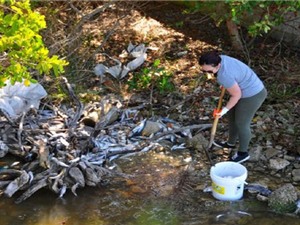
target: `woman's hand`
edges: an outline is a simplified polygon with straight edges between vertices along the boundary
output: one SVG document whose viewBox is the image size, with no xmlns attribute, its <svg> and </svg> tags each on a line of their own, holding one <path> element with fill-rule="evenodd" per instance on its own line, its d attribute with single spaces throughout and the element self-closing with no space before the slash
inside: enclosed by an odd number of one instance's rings
<svg viewBox="0 0 300 225">
<path fill-rule="evenodd" d="M 224 106 L 220 112 L 215 114 L 217 116 L 220 118 L 224 115 L 229 111 L 229 109 L 225 107 Z"/>
</svg>

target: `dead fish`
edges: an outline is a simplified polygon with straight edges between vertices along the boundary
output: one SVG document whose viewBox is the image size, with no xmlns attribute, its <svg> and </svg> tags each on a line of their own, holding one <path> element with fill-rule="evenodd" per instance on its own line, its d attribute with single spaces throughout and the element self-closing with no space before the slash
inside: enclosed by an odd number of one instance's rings
<svg viewBox="0 0 300 225">
<path fill-rule="evenodd" d="M 116 155 L 109 157 L 109 162 L 110 162 L 120 157 L 120 153 L 119 155 Z"/>
<path fill-rule="evenodd" d="M 176 136 L 174 134 L 171 134 L 163 136 L 158 139 L 157 138 L 157 142 L 164 140 L 168 140 L 172 142 L 172 143 L 176 142 Z"/>
<path fill-rule="evenodd" d="M 165 123 L 168 129 L 168 130 L 172 130 L 177 129 L 181 127 L 181 125 L 177 122 L 176 121 L 169 118 L 168 118 L 165 117 L 160 120 L 164 123 Z M 178 133 L 179 135 L 183 137 L 189 137 L 191 138 L 192 136 L 191 131 L 190 129 L 186 129 L 179 132 Z"/>
<path fill-rule="evenodd" d="M 5 170 L 6 170 L 10 167 L 6 165 L 7 166 L 0 166 L 0 171 Z"/>
<path fill-rule="evenodd" d="M 244 188 L 244 190 L 246 190 L 259 193 L 260 194 L 265 196 L 269 196 L 272 192 L 272 191 L 261 185 L 257 184 L 246 184 Z"/>
<path fill-rule="evenodd" d="M 186 129 L 182 131 L 181 134 L 185 137 L 187 137 L 192 138 L 192 134 L 190 129 Z"/>
<path fill-rule="evenodd" d="M 209 186 L 205 188 L 204 187 L 203 192 L 208 193 L 208 192 L 212 192 L 212 186 Z"/>
<path fill-rule="evenodd" d="M 160 146 L 158 143 L 150 143 L 150 145 L 143 148 L 140 152 L 146 152 L 151 150 L 152 148 Z"/>
<path fill-rule="evenodd" d="M 138 126 L 135 127 L 131 132 L 131 133 L 130 137 L 139 136 L 141 135 L 143 130 L 145 127 L 147 120 L 148 119 L 143 119 Z"/>
<path fill-rule="evenodd" d="M 60 190 L 60 193 L 59 198 L 61 198 L 65 195 L 67 188 L 67 186 L 65 185 L 63 185 Z"/>
<path fill-rule="evenodd" d="M 89 162 L 93 165 L 98 165 L 102 166 L 103 165 L 105 160 L 104 159 L 100 159 L 100 160 L 91 161 Z"/>
<path fill-rule="evenodd" d="M 31 171 L 28 172 L 29 178 L 29 183 L 30 185 L 33 180 L 34 178 L 33 172 Z"/>
<path fill-rule="evenodd" d="M 68 148 L 70 144 L 70 143 L 65 140 L 65 138 L 61 137 L 58 139 L 58 142 L 64 146 L 64 147 Z"/>
<path fill-rule="evenodd" d="M 108 149 L 109 148 L 114 145 L 117 145 L 118 144 L 116 140 L 112 137 L 107 135 L 103 136 L 100 136 L 102 137 L 96 139 L 93 141 L 96 147 L 102 150 Z"/>
<path fill-rule="evenodd" d="M 163 117 L 162 119 L 161 117 L 161 121 L 164 123 L 167 123 L 176 124 L 178 123 L 174 120 L 167 117 Z"/>
<path fill-rule="evenodd" d="M 53 157 L 52 156 L 51 161 L 52 161 L 58 165 L 62 167 L 69 168 L 67 167 L 71 167 L 70 166 L 63 162 L 58 160 L 57 158 Z"/>
<path fill-rule="evenodd" d="M 95 154 L 89 153 L 88 153 L 84 155 L 81 155 L 80 160 L 87 161 L 88 161 L 94 157 L 93 155 Z"/>
<path fill-rule="evenodd" d="M 48 141 L 50 141 L 61 138 L 61 137 L 65 139 L 67 138 L 67 134 L 65 133 L 61 133 L 51 132 L 54 133 L 50 136 L 52 137 L 49 137 Z"/>
<path fill-rule="evenodd" d="M 224 220 L 229 221 L 233 224 L 234 224 L 235 220 L 241 219 L 239 218 L 241 217 L 248 216 L 252 217 L 252 214 L 242 211 L 231 212 L 230 210 L 230 212 L 222 213 L 223 214 L 218 214 L 216 217 L 216 221 Z"/>
<path fill-rule="evenodd" d="M 38 114 L 36 114 L 40 117 L 42 117 L 42 119 L 49 119 L 54 118 L 56 117 L 56 113 L 53 111 L 44 109 L 42 110 L 38 110 Z"/>
<path fill-rule="evenodd" d="M 16 166 L 20 165 L 20 161 L 15 161 L 17 162 L 13 162 L 10 166 L 11 168 Z"/>
<path fill-rule="evenodd" d="M 185 143 L 183 143 L 179 145 L 175 145 L 171 147 L 171 150 L 181 150 L 186 149 Z"/>
<path fill-rule="evenodd" d="M 74 164 L 72 163 L 76 163 L 80 161 L 80 157 L 77 157 L 71 160 L 69 160 L 69 163 Z"/>
<path fill-rule="evenodd" d="M 76 189 L 78 188 L 79 184 L 78 182 L 72 186 L 71 189 L 72 193 L 76 196 L 77 196 Z"/>
<path fill-rule="evenodd" d="M 62 175 L 63 177 L 64 171 L 63 169 L 59 174 L 54 174 L 48 178 L 51 180 L 54 179 L 56 180 L 60 178 Z"/>
<path fill-rule="evenodd" d="M 139 111 L 135 109 L 127 109 L 125 110 L 124 110 L 121 116 L 121 117 L 120 121 L 123 122 L 127 120 L 135 120 L 137 118 Z"/>
<path fill-rule="evenodd" d="M 298 199 L 295 204 L 296 204 L 296 208 L 297 207 L 294 213 L 295 214 L 300 214 L 300 199 Z"/>
</svg>

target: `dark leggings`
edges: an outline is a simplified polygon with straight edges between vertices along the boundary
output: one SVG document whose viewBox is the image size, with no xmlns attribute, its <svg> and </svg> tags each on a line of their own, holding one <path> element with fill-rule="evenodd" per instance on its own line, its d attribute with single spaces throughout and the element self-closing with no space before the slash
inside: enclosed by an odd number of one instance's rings
<svg viewBox="0 0 300 225">
<path fill-rule="evenodd" d="M 243 152 L 248 152 L 248 148 L 250 141 L 252 137 L 250 128 L 251 122 L 256 112 L 265 100 L 267 96 L 267 92 L 265 88 L 257 94 L 251 97 L 245 98 L 241 98 L 235 106 L 228 112 L 229 124 L 229 136 L 228 143 L 235 144 L 238 137 L 239 141 L 239 147 L 238 151 Z"/>
</svg>

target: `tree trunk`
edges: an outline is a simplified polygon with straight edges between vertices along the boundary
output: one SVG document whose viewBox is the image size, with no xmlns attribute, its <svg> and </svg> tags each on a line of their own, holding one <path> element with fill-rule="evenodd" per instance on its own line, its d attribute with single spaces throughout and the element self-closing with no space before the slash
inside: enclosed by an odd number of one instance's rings
<svg viewBox="0 0 300 225">
<path fill-rule="evenodd" d="M 244 48 L 239 34 L 237 25 L 230 19 L 230 18 L 226 20 L 226 23 L 229 35 L 231 40 L 232 46 L 235 50 L 239 51 L 243 51 Z"/>
</svg>

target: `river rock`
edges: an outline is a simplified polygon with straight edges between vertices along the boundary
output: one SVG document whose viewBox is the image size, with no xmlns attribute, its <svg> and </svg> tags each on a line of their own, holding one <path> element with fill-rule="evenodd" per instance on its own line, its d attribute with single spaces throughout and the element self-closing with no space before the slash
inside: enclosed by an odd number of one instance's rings
<svg viewBox="0 0 300 225">
<path fill-rule="evenodd" d="M 209 141 L 200 133 L 198 133 L 198 134 L 187 140 L 187 145 L 196 149 L 203 149 L 207 148 L 208 144 L 209 146 Z"/>
<path fill-rule="evenodd" d="M 86 168 L 86 177 L 85 175 L 86 180 L 85 181 L 87 186 L 96 186 L 101 180 L 101 178 L 99 178 L 94 170 L 90 168 Z"/>
<path fill-rule="evenodd" d="M 293 165 L 295 169 L 300 169 L 300 163 L 294 163 Z"/>
<path fill-rule="evenodd" d="M 161 123 L 152 121 L 147 121 L 143 130 L 142 133 L 143 136 L 150 136 L 150 135 L 155 133 L 161 130 L 162 130 L 163 127 Z"/>
<path fill-rule="evenodd" d="M 76 182 L 74 183 L 78 183 L 80 187 L 84 187 L 85 185 L 85 181 L 84 176 L 80 169 L 77 167 L 73 167 L 69 170 L 69 174 L 71 178 Z"/>
<path fill-rule="evenodd" d="M 270 159 L 269 164 L 270 169 L 276 170 L 280 170 L 285 168 L 286 167 L 291 163 L 285 159 L 279 158 L 275 158 L 277 159 Z"/>
<path fill-rule="evenodd" d="M 116 121 L 118 119 L 120 112 L 119 108 L 113 106 L 104 117 L 105 118 L 100 118 L 106 121 L 106 125 L 109 125 Z"/>
<path fill-rule="evenodd" d="M 8 147 L 4 142 L 0 140 L 0 158 L 3 158 L 8 152 Z"/>
<path fill-rule="evenodd" d="M 259 160 L 261 156 L 262 151 L 262 147 L 260 146 L 258 146 L 254 148 L 250 151 L 249 152 L 250 156 L 250 160 L 249 161 L 255 162 L 259 161 Z"/>
<path fill-rule="evenodd" d="M 293 181 L 298 182 L 300 181 L 300 169 L 295 169 L 293 170 L 292 171 L 292 177 Z"/>
<path fill-rule="evenodd" d="M 279 150 L 273 148 L 269 148 L 265 151 L 265 155 L 267 159 L 269 159 L 279 154 Z"/>
<path fill-rule="evenodd" d="M 297 207 L 296 204 L 297 198 L 297 191 L 293 185 L 289 183 L 277 189 L 269 196 L 269 200 L 268 204 L 270 208 L 276 212 L 281 213 L 291 213 L 295 211 Z"/>
</svg>

